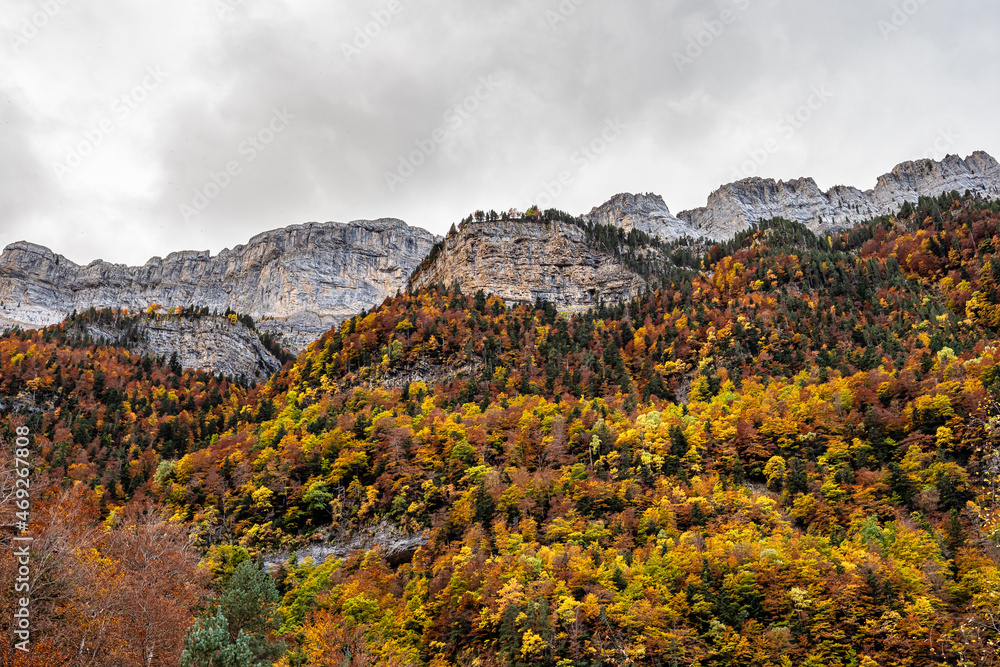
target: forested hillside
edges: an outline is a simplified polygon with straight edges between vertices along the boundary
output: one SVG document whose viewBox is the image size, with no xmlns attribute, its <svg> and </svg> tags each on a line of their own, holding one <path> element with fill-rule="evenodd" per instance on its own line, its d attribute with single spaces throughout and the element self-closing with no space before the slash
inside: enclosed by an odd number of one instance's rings
<svg viewBox="0 0 1000 667">
<path fill-rule="evenodd" d="M 586 235 L 642 270 L 655 289 L 632 301 L 568 317 L 546 302 L 512 308 L 485 292 L 463 295 L 456 285 L 436 285 L 398 295 L 323 336 L 268 382 L 252 388 L 75 338 L 65 325 L 0 339 L 0 383 L 8 444 L 19 425 L 32 432 L 32 534 L 39 564 L 33 613 L 36 652 L 24 656 L 3 645 L 3 665 L 19 665 L 296 665 L 752 665 L 757 666 L 996 665 L 1000 642 L 1000 206 L 954 193 L 860 225 L 848 233 L 818 238 L 803 225 L 772 219 L 693 259 L 691 244 L 656 248 L 670 265 L 628 257 L 633 242 L 591 225 Z M 336 544 L 377 525 L 421 538 L 413 557 L 388 559 L 384 547 L 321 563 L 294 555 L 267 578 L 253 563 L 270 554 Z M 0 586 L 12 585 L 16 565 L 8 548 L 0 551 Z M 0 612 L 11 619 L 14 601 L 4 588 Z M 0 476 L 0 500 L 13 486 Z"/>
</svg>

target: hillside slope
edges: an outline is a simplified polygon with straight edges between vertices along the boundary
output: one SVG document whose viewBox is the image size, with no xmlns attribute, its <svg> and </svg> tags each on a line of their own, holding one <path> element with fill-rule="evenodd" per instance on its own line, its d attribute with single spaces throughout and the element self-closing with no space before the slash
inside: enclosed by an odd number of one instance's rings
<svg viewBox="0 0 1000 667">
<path fill-rule="evenodd" d="M 551 303 L 509 306 L 500 298 L 436 284 L 402 294 L 325 334 L 291 365 L 252 391 L 231 387 L 210 376 L 178 372 L 111 348 L 82 348 L 59 327 L 0 339 L 0 388 L 27 413 L 13 416 L 34 434 L 38 501 L 65 484 L 103 521 L 130 500 L 153 502 L 194 538 L 218 587 L 239 559 L 277 553 L 342 554 L 352 542 L 363 551 L 321 563 L 293 558 L 275 570 L 288 653 L 279 666 L 358 661 L 404 665 L 733 665 L 988 665 L 995 656 L 1000 575 L 1000 408 L 1000 205 L 945 195 L 822 239 L 790 220 L 770 220 L 705 253 L 700 270 L 671 268 L 657 289 L 631 301 L 568 316 Z M 86 616 L 71 614 L 57 652 L 76 652 Z M 417 550 L 394 552 L 351 537 L 374 530 Z M 45 544 L 65 544 L 59 523 L 45 518 L 31 529 Z M 57 627 L 59 597 L 33 611 L 37 627 Z M 85 571 L 82 559 L 76 572 L 108 572 L 111 559 Z M 11 564 L 10 550 L 0 550 L 0 570 Z"/>
</svg>

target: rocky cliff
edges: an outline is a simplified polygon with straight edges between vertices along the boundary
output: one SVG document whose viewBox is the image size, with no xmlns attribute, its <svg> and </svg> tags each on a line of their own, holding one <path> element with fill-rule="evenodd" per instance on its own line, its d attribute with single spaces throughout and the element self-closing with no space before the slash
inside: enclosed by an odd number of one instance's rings
<svg viewBox="0 0 1000 667">
<path fill-rule="evenodd" d="M 599 224 L 619 226 L 628 232 L 634 229 L 665 240 L 673 240 L 686 236 L 692 236 L 694 231 L 690 224 L 672 215 L 661 196 L 652 193 L 642 194 L 630 194 L 624 193 L 616 195 L 610 200 L 582 217 L 587 221 Z"/>
<path fill-rule="evenodd" d="M 823 193 L 811 177 L 786 182 L 757 178 L 750 178 L 724 186 L 710 196 L 706 207 L 679 213 L 677 217 L 689 223 L 696 235 L 719 240 L 727 239 L 753 223 L 779 216 L 803 223 L 817 233 L 846 228 L 867 218 L 895 211 L 905 202 L 915 203 L 920 196 L 936 196 L 955 190 L 962 194 L 966 191 L 992 198 L 1000 196 L 1000 166 L 994 158 L 983 152 L 977 152 L 964 160 L 954 154 L 939 162 L 927 159 L 903 163 L 879 178 L 874 189 L 866 191 L 847 186 L 837 186 Z"/>
<path fill-rule="evenodd" d="M 253 316 L 259 330 L 281 335 L 283 346 L 297 352 L 335 324 L 373 306 L 403 287 L 440 238 L 392 218 L 348 223 L 310 223 L 262 233 L 245 244 L 212 256 L 209 252 L 177 252 L 135 268 L 97 260 L 83 267 L 41 246 L 25 242 L 10 244 L 0 256 L 0 326 L 34 327 L 58 323 L 70 313 L 92 307 L 143 310 L 153 302 L 168 307 L 198 305 L 220 313 L 229 310 Z M 709 197 L 707 207 L 672 215 L 660 196 L 620 194 L 583 216 L 586 221 L 641 231 L 661 239 L 695 238 L 725 239 L 759 221 L 778 216 L 799 221 L 821 234 L 898 208 L 902 203 L 955 190 L 1000 198 L 1000 164 L 986 153 L 978 152 L 963 160 L 956 156 L 903 163 L 881 178 L 869 192 L 841 185 L 824 192 L 809 178 L 786 181 L 752 178 L 723 186 Z M 647 285 L 635 266 L 636 252 L 614 253 L 578 225 L 567 221 L 523 219 L 510 222 L 472 222 L 444 242 L 442 250 L 417 273 L 413 286 L 456 281 L 469 293 L 482 289 L 518 304 L 544 298 L 566 311 L 583 310 L 602 300 L 612 302 L 633 296 Z"/>
<path fill-rule="evenodd" d="M 183 317 L 159 315 L 152 319 L 144 316 L 125 318 L 114 321 L 82 321 L 71 326 L 94 340 L 123 347 L 137 353 L 168 358 L 176 351 L 180 365 L 187 369 L 202 369 L 255 383 L 265 380 L 281 368 L 281 363 L 263 345 L 257 333 L 241 322 L 231 322 L 227 317 Z"/>
<path fill-rule="evenodd" d="M 670 241 L 683 236 L 724 240 L 760 221 L 780 217 L 800 222 L 819 234 L 846 228 L 857 222 L 896 210 L 905 202 L 915 203 L 920 196 L 936 196 L 955 190 L 963 194 L 967 191 L 989 198 L 1000 198 L 1000 164 L 986 152 L 977 152 L 964 159 L 953 155 L 939 162 L 927 159 L 903 163 L 879 178 L 875 187 L 867 191 L 848 186 L 836 186 L 824 192 L 811 177 L 782 181 L 753 177 L 723 186 L 711 194 L 706 206 L 672 216 L 657 195 L 616 195 L 611 201 L 593 210 L 586 218 L 627 229 L 636 228 Z"/>
<path fill-rule="evenodd" d="M 385 219 L 347 223 L 309 223 L 266 232 L 241 245 L 213 256 L 208 252 L 175 252 L 164 258 L 154 257 L 141 267 L 131 267 L 98 260 L 82 267 L 44 247 L 25 242 L 10 244 L 0 256 L 0 325 L 43 326 L 62 321 L 71 311 L 107 307 L 140 310 L 155 302 L 167 307 L 199 305 L 224 313 L 227 309 L 251 315 L 263 330 L 284 335 L 283 345 L 296 352 L 329 329 L 332 325 L 378 303 L 401 287 L 438 238 L 427 231 L 408 226 L 400 220 Z"/>
<path fill-rule="evenodd" d="M 480 289 L 502 297 L 509 303 L 533 303 L 539 298 L 553 303 L 562 311 L 583 311 L 602 300 L 610 303 L 629 298 L 642 291 L 645 281 L 608 252 L 603 251 L 587 239 L 586 232 L 576 224 L 559 221 L 537 221 L 529 218 L 524 220 L 469 223 L 445 240 L 440 251 L 429 264 L 415 276 L 411 286 L 418 289 L 437 282 L 449 285 L 456 280 L 465 294 L 471 294 Z"/>
<path fill-rule="evenodd" d="M 416 534 L 407 533 L 394 524 L 384 520 L 375 525 L 367 527 L 359 531 L 338 531 L 330 535 L 325 541 L 310 543 L 295 550 L 296 561 L 301 562 L 310 557 L 317 564 L 323 563 L 329 558 L 345 558 L 359 551 L 380 550 L 390 565 L 395 567 L 411 561 L 417 550 L 428 543 L 429 531 Z M 277 551 L 264 556 L 263 563 L 268 570 L 273 570 L 288 560 L 291 555 L 290 551 Z"/>
</svg>

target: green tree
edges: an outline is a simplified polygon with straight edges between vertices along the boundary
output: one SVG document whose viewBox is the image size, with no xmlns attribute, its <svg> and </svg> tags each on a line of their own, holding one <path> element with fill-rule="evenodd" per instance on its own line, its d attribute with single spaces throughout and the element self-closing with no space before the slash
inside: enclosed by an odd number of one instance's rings
<svg viewBox="0 0 1000 667">
<path fill-rule="evenodd" d="M 180 660 L 181 667 L 254 667 L 253 657 L 250 645 L 250 639 L 245 633 L 240 632 L 235 642 L 231 640 L 228 622 L 221 608 L 217 607 L 215 615 L 197 619 L 185 636 L 184 647 Z"/>
<path fill-rule="evenodd" d="M 270 637 L 280 626 L 277 608 L 279 597 L 273 578 L 248 559 L 238 565 L 228 585 L 220 597 L 220 608 L 228 622 L 228 629 L 231 641 L 235 643 L 241 633 L 246 635 L 254 660 L 273 660 L 281 656 L 285 650 L 285 644 L 281 642 L 273 642 Z"/>
</svg>

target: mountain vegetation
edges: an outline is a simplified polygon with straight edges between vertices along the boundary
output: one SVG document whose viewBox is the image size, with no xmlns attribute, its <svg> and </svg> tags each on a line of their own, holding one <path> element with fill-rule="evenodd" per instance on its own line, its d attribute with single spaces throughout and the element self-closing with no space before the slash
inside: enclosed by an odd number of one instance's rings
<svg viewBox="0 0 1000 667">
<path fill-rule="evenodd" d="M 251 387 L 78 337 L 69 323 L 0 338 L 0 389 L 5 443 L 13 443 L 17 426 L 31 431 L 32 653 L 0 644 L 2 665 L 427 665 L 864 666 L 997 665 L 1000 645 L 1000 205 L 952 192 L 823 238 L 786 219 L 767 220 L 724 244 L 667 243 L 590 224 L 587 235 L 649 276 L 650 290 L 633 300 L 568 317 L 547 302 L 509 307 L 498 297 L 445 284 L 407 291 L 329 331 L 267 382 Z M 324 560 L 299 556 L 382 524 L 422 538 L 411 556 L 389 559 L 384 546 Z M 14 495 L 14 450 L 4 445 L 0 457 L 0 500 Z M 0 551 L 0 586 L 12 588 L 18 564 L 7 547 Z M 5 543 L 15 533 L 14 505 L 4 503 Z M 3 587 L 0 612 L 12 619 L 15 594 Z M 276 552 L 289 557 L 267 574 L 260 564 Z"/>
</svg>

